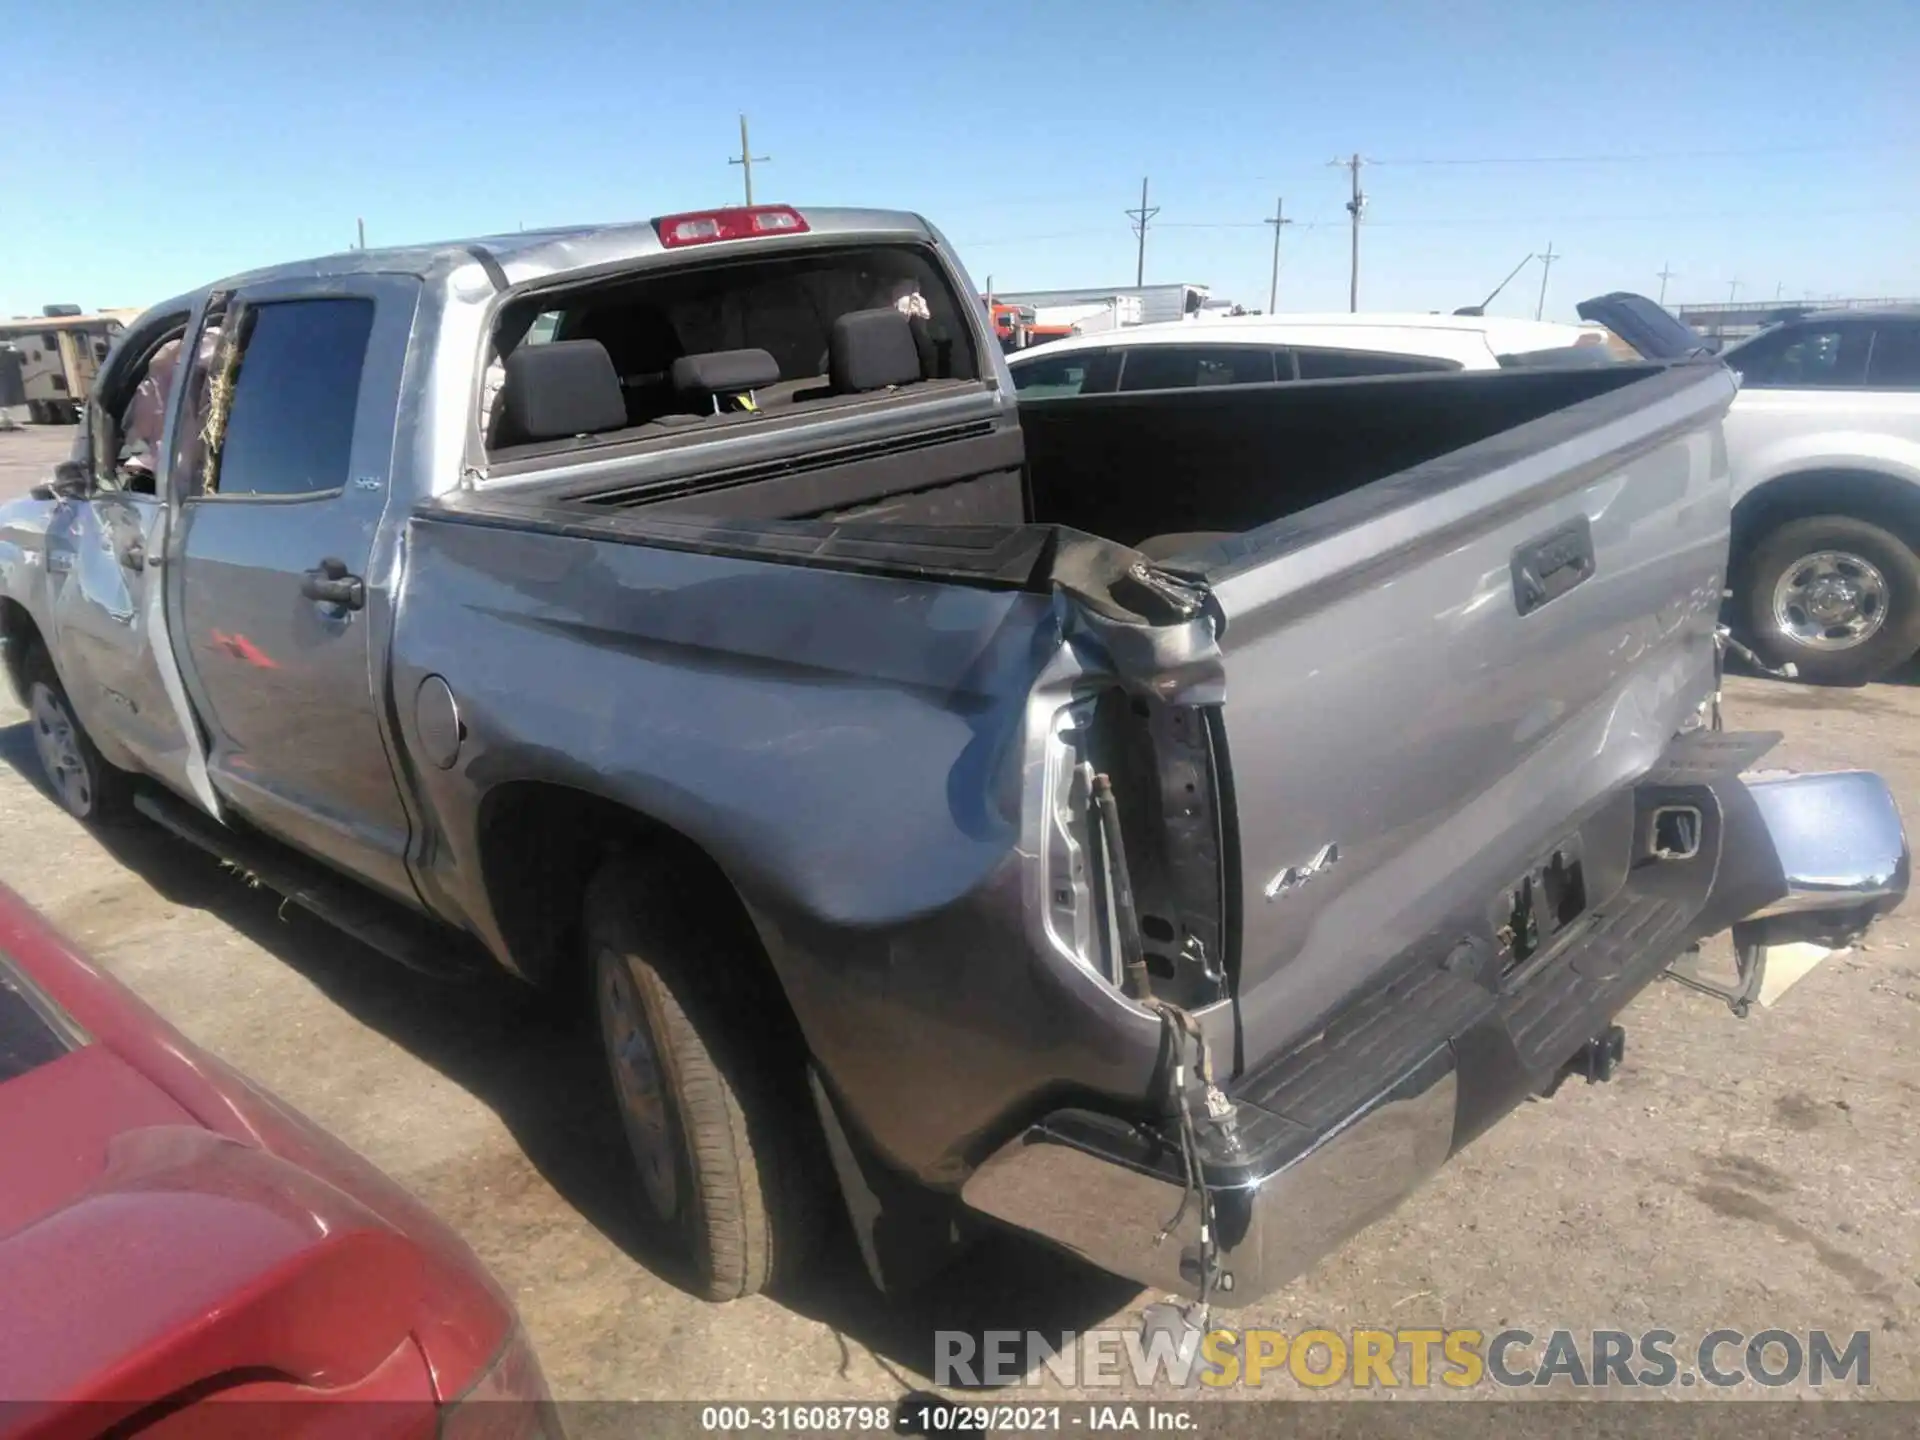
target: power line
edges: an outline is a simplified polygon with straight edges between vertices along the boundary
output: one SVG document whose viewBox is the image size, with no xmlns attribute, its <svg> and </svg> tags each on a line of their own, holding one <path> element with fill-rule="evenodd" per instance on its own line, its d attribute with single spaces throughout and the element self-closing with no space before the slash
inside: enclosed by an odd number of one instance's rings
<svg viewBox="0 0 1920 1440">
<path fill-rule="evenodd" d="M 742 113 L 739 117 L 741 142 L 741 153 L 739 157 L 730 157 L 728 163 L 742 166 L 744 183 L 745 203 L 749 207 L 753 205 L 752 167 L 754 163 L 770 163 L 770 157 L 764 156 L 756 157 L 752 156 L 749 140 L 747 117 Z"/>
<path fill-rule="evenodd" d="M 1273 226 L 1273 246 L 1268 313 L 1273 314 L 1277 309 L 1277 286 L 1280 263 L 1281 236 L 1284 227 L 1295 222 L 1284 216 L 1284 201 L 1282 196 L 1276 199 L 1275 214 L 1261 223 Z"/>
<path fill-rule="evenodd" d="M 1888 142 L 1874 147 L 1848 144 L 1712 149 L 1688 151 L 1601 153 L 1561 155 L 1390 158 L 1370 162 L 1390 166 L 1451 166 L 1651 163 L 1678 160 L 1750 158 L 1763 159 L 1792 155 L 1855 153 L 1871 150 L 1907 150 L 1913 147 L 1906 143 Z"/>
<path fill-rule="evenodd" d="M 1144 258 L 1147 230 L 1150 222 L 1159 212 L 1160 207 L 1148 207 L 1148 179 L 1143 176 L 1141 202 L 1138 209 L 1124 211 L 1133 221 L 1138 241 L 1136 279 L 1136 286 L 1144 285 Z"/>
<path fill-rule="evenodd" d="M 1551 240 L 1546 251 L 1536 257 L 1542 262 L 1542 277 L 1538 303 L 1536 309 L 1536 320 L 1542 320 L 1551 267 L 1555 260 L 1564 257 L 1555 254 Z"/>
<path fill-rule="evenodd" d="M 1352 196 L 1346 206 L 1350 219 L 1351 236 L 1350 249 L 1350 312 L 1357 312 L 1359 277 L 1359 241 L 1361 220 L 1366 200 L 1360 185 L 1360 170 L 1367 163 L 1358 152 L 1354 152 L 1347 160 L 1333 159 L 1328 165 L 1349 169 Z"/>
<path fill-rule="evenodd" d="M 1545 216 L 1410 217 L 1405 219 L 1368 221 L 1370 228 L 1474 228 L 1560 224 L 1645 223 L 1690 220 L 1773 219 L 1807 219 L 1806 209 L 1788 210 L 1737 210 L 1690 212 L 1681 211 L 1597 213 Z M 1852 215 L 1908 215 L 1920 212 L 1913 204 L 1833 207 L 1823 205 L 1818 212 L 1818 219 Z"/>
</svg>

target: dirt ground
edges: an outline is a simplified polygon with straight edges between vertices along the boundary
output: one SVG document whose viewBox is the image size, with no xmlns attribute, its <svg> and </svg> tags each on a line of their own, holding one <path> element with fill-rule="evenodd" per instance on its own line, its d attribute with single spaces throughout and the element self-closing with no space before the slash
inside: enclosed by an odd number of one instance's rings
<svg viewBox="0 0 1920 1440">
<path fill-rule="evenodd" d="M 24 717 L 6 696 L 0 715 L 0 874 L 194 1039 L 272 1087 L 412 1188 L 464 1235 L 517 1299 L 557 1395 L 573 1398 L 896 1398 L 930 1373 L 934 1328 L 1063 1330 L 1129 1322 L 1152 1296 L 1011 1237 L 991 1241 L 927 1291 L 890 1306 L 870 1292 L 849 1240 L 842 1238 L 812 1278 L 789 1293 L 713 1308 L 676 1287 L 630 1215 L 618 1129 L 607 1108 L 591 1030 L 558 1022 L 509 984 L 446 988 L 414 977 L 144 824 L 94 833 L 68 820 L 41 789 Z M 1297 1332 L 1307 1327 L 1664 1328 L 1694 1338 L 1714 1329 L 1872 1331 L 1873 1395 L 1920 1399 L 1920 1141 L 1920 903 L 1878 927 L 1865 947 L 1824 965 L 1779 1005 L 1742 1023 L 1712 1001 L 1659 984 L 1627 1012 L 1628 1062 L 1611 1086 L 1570 1085 L 1497 1126 L 1398 1212 L 1235 1323 Z M 1889 777 L 1908 816 L 1920 817 L 1920 691 L 1903 682 L 1837 692 L 1742 679 L 1731 684 L 1728 726 L 1786 732 L 1768 763 L 1803 768 L 1867 766 Z M 19 491 L 73 432 L 0 432 L 0 497 Z"/>
</svg>

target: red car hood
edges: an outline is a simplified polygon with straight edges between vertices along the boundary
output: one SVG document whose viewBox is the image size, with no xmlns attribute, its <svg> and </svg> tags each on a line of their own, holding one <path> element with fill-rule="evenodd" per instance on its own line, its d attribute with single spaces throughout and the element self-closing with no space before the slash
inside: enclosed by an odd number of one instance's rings
<svg viewBox="0 0 1920 1440">
<path fill-rule="evenodd" d="M 310 1386 L 331 1388 L 368 1374 L 407 1337 L 424 1292 L 421 1257 L 405 1238 L 349 1196 L 277 1158 L 210 1133 L 109 1052 L 90 1046 L 0 1087 L 0 1146 L 10 1174 L 27 1180 L 0 1193 L 0 1214 L 13 1221 L 30 1208 L 38 1213 L 0 1239 L 0 1297 L 31 1325 L 12 1328 L 0 1353 L 0 1393 L 14 1399 L 105 1399 L 166 1393 L 157 1369 L 201 1378 L 242 1369 L 268 1369 Z M 67 1089 L 59 1110 L 80 1122 L 56 1130 L 37 1119 L 54 1088 Z"/>
<path fill-rule="evenodd" d="M 92 1434 L 160 1397 L 227 1390 L 417 1401 L 428 1407 L 457 1395 L 501 1348 L 513 1325 L 512 1309 L 464 1245 L 405 1192 L 337 1141 L 188 1042 L 34 918 L 0 904 L 0 1000 L 8 1000 L 6 956 L 18 963 L 12 985 L 62 1028 L 61 1045 L 23 1059 L 0 1032 L 0 1395 L 12 1403 L 0 1407 L 0 1437 Z M 411 1407 L 384 1406 L 380 1412 L 397 1423 Z"/>
</svg>

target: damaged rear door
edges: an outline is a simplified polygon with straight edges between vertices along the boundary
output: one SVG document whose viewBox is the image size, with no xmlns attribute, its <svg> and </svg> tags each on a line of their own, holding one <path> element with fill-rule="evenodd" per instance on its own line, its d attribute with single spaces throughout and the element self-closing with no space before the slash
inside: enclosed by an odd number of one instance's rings
<svg viewBox="0 0 1920 1440">
<path fill-rule="evenodd" d="M 1313 1033 L 1314 1023 L 1463 911 L 1495 905 L 1511 886 L 1559 867 L 1561 923 L 1606 897 L 1579 893 L 1558 850 L 1585 813 L 1650 767 L 1712 688 L 1714 628 L 1726 557 L 1730 500 L 1718 422 L 1733 394 L 1732 378 L 1719 365 L 1671 368 L 1253 532 L 1250 551 L 1208 573 L 1226 676 L 1222 721 L 1239 858 L 1238 994 L 1246 1064 Z"/>
</svg>

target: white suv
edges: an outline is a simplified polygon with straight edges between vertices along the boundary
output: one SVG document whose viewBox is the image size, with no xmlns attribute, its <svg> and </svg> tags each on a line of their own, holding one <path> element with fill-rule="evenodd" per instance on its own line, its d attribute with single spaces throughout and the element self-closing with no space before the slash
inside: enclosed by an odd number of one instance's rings
<svg viewBox="0 0 1920 1440">
<path fill-rule="evenodd" d="M 1727 622 L 1766 660 L 1819 684 L 1859 684 L 1878 678 L 1920 649 L 1920 307 L 1809 312 L 1761 333 L 1723 354 L 1742 385 L 1723 426 L 1734 499 Z M 1176 322 L 1057 341 L 1008 357 L 1022 398 L 1434 371 L 1635 360 L 1675 361 L 1706 356 L 1712 347 L 1694 331 L 1643 295 L 1619 292 L 1581 303 L 1582 327 L 1472 315 L 1290 315 Z"/>
<path fill-rule="evenodd" d="M 1920 307 L 1813 312 L 1785 322 L 1727 351 L 1724 359 L 1741 376 L 1741 388 L 1724 426 L 1735 501 L 1731 621 L 1763 656 L 1776 665 L 1791 662 L 1805 679 L 1855 685 L 1877 678 L 1920 651 L 1920 335 Z"/>
</svg>

